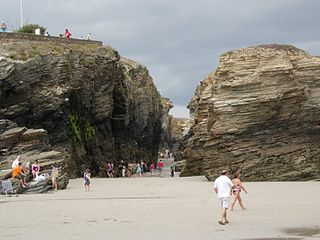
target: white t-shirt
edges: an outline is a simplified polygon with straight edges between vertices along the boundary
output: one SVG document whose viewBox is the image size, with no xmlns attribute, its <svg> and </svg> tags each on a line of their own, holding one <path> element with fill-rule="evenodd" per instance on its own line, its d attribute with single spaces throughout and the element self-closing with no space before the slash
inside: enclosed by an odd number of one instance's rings
<svg viewBox="0 0 320 240">
<path fill-rule="evenodd" d="M 217 188 L 218 190 L 218 198 L 229 197 L 230 197 L 230 194 L 231 188 L 233 185 L 233 184 L 230 178 L 224 175 L 222 175 L 216 179 L 214 183 L 214 188 Z"/>
<path fill-rule="evenodd" d="M 14 169 L 17 165 L 18 167 L 19 162 L 19 158 L 17 158 L 13 161 L 12 165 L 12 169 Z"/>
</svg>

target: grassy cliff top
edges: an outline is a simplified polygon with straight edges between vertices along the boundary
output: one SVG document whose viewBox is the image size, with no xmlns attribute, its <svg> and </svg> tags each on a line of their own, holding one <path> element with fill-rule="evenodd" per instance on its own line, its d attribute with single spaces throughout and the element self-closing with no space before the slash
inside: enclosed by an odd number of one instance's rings
<svg viewBox="0 0 320 240">
<path fill-rule="evenodd" d="M 70 44 L 51 42 L 35 42 L 29 41 L 31 42 L 16 42 L 0 43 L 0 55 L 8 57 L 14 60 L 26 61 L 27 60 L 38 56 L 42 56 L 52 54 L 64 54 L 68 53 L 83 54 L 95 54 L 101 50 L 106 54 L 117 55 L 117 52 L 109 46 L 103 47 L 97 45 L 91 44 Z"/>
<path fill-rule="evenodd" d="M 293 54 L 311 55 L 309 53 L 292 45 L 284 44 L 262 44 L 264 45 L 260 45 L 244 48 L 231 50 L 222 54 L 221 56 L 226 56 L 232 54 L 246 54 L 255 53 L 263 51 L 264 48 L 266 52 L 268 49 L 272 51 L 284 51 Z"/>
</svg>

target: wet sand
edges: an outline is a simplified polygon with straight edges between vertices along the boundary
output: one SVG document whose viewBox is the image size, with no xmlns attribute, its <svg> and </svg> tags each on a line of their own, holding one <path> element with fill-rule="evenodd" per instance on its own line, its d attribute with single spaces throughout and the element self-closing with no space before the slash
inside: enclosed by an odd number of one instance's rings
<svg viewBox="0 0 320 240">
<path fill-rule="evenodd" d="M 206 181 L 203 177 L 181 178 L 154 178 L 106 179 L 93 178 L 90 192 L 84 192 L 82 179 L 71 180 L 67 189 L 52 193 L 36 195 L 20 195 L 16 197 L 8 197 L 0 196 L 0 239 L 10 240 L 15 239 L 66 239 L 70 240 L 86 239 L 109 239 L 113 240 L 122 239 L 170 239 L 198 239 L 202 240 L 223 239 L 316 239 L 320 238 L 320 182 L 273 183 L 269 182 L 257 183 L 244 183 L 249 194 L 242 193 L 243 200 L 248 209 L 242 212 L 237 204 L 236 209 L 229 213 L 229 224 L 224 226 L 218 224 L 219 206 L 216 194 L 212 191 L 213 183 Z"/>
</svg>

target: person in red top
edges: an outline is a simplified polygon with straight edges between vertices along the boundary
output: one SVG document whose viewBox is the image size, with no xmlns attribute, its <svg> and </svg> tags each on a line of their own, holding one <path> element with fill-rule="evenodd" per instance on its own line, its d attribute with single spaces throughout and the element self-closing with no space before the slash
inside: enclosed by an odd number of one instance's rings
<svg viewBox="0 0 320 240">
<path fill-rule="evenodd" d="M 22 186 L 23 187 L 25 188 L 27 185 L 25 178 L 25 174 L 23 172 L 22 168 L 22 164 L 23 163 L 19 162 L 18 166 L 17 166 L 13 169 L 12 176 L 14 178 L 15 178 L 19 179 Z"/>
<path fill-rule="evenodd" d="M 65 36 L 68 40 L 71 36 L 71 33 L 67 28 L 65 31 Z"/>
<path fill-rule="evenodd" d="M 154 163 L 151 163 L 150 167 L 149 167 L 151 175 L 152 177 L 154 172 L 155 167 Z"/>
<path fill-rule="evenodd" d="M 163 164 L 162 160 L 161 159 L 158 163 L 159 176 L 162 176 L 162 170 L 164 165 Z"/>
</svg>

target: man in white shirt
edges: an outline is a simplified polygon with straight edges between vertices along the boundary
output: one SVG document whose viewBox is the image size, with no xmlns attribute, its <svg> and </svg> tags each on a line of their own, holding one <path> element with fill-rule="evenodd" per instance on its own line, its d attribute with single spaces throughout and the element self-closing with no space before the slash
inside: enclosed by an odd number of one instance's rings
<svg viewBox="0 0 320 240">
<path fill-rule="evenodd" d="M 222 226 L 230 222 L 227 219 L 227 211 L 231 195 L 232 195 L 232 190 L 233 184 L 231 180 L 227 175 L 228 175 L 228 171 L 224 169 L 221 173 L 221 176 L 220 176 L 215 180 L 214 185 L 214 190 L 218 195 L 218 197 L 220 202 L 221 210 L 221 219 L 218 221 Z"/>
<path fill-rule="evenodd" d="M 21 160 L 21 156 L 20 155 L 13 161 L 12 166 L 12 170 L 16 167 L 17 167 L 19 163 Z"/>
</svg>

